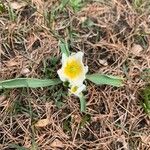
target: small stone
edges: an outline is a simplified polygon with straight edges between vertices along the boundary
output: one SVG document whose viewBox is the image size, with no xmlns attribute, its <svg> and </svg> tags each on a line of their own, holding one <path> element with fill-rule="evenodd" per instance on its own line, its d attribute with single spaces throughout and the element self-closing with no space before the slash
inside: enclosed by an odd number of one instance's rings
<svg viewBox="0 0 150 150">
<path fill-rule="evenodd" d="M 83 24 L 87 19 L 87 17 L 80 17 L 80 20 Z"/>
<path fill-rule="evenodd" d="M 42 120 L 38 120 L 38 122 L 33 125 L 36 127 L 44 127 L 48 125 L 49 124 L 49 120 L 47 119 L 40 119 Z"/>
<path fill-rule="evenodd" d="M 58 139 L 55 139 L 50 145 L 51 147 L 56 148 L 63 148 L 64 146 L 62 142 Z"/>
<path fill-rule="evenodd" d="M 107 60 L 103 59 L 100 59 L 99 62 L 101 65 L 105 66 L 109 65 L 108 64 Z"/>
<path fill-rule="evenodd" d="M 23 68 L 21 71 L 22 76 L 23 75 L 26 75 L 30 73 L 30 70 L 27 68 Z"/>
<path fill-rule="evenodd" d="M 131 49 L 131 53 L 135 55 L 136 56 L 140 56 L 140 54 L 143 50 L 142 46 L 138 44 L 133 44 L 132 48 Z"/>
</svg>

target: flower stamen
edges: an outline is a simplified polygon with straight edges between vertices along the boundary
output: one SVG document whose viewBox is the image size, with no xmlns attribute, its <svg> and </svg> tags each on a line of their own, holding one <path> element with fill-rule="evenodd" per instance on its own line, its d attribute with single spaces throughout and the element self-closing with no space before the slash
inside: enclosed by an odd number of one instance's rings
<svg viewBox="0 0 150 150">
<path fill-rule="evenodd" d="M 68 60 L 64 69 L 64 71 L 65 75 L 71 79 L 75 79 L 77 77 L 81 74 L 83 73 L 83 68 L 82 64 L 78 61 L 74 59 L 69 59 L 71 60 Z"/>
</svg>

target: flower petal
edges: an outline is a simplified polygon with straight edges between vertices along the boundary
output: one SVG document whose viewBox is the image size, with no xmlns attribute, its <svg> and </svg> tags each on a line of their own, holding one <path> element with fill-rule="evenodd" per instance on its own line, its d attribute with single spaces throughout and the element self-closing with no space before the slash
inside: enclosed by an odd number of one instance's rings
<svg viewBox="0 0 150 150">
<path fill-rule="evenodd" d="M 85 90 L 86 88 L 87 87 L 83 84 L 84 85 L 80 86 L 76 92 L 76 94 L 78 94 Z"/>
<path fill-rule="evenodd" d="M 62 54 L 62 68 L 59 70 L 57 72 L 59 76 L 62 81 L 66 81 L 66 80 L 70 82 L 70 84 L 76 86 L 80 87 L 83 83 L 86 77 L 86 73 L 88 72 L 88 66 L 84 66 L 83 62 L 82 61 L 83 56 L 83 52 L 76 52 L 78 53 L 73 53 L 68 57 L 64 54 Z M 72 61 L 76 61 L 78 63 L 71 64 Z M 72 71 L 77 70 L 76 72 L 71 72 L 71 69 L 73 70 Z M 78 70 L 78 66 L 79 67 L 81 68 Z M 71 67 L 71 66 L 68 65 L 74 65 Z M 72 68 L 73 67 L 74 68 L 75 66 L 75 69 L 73 69 Z M 70 69 L 68 72 L 67 69 Z M 78 65 L 76 64 L 79 63 Z"/>
<path fill-rule="evenodd" d="M 82 85 L 78 87 L 76 86 L 72 86 L 70 90 L 69 88 L 70 93 L 75 95 L 79 97 L 81 95 L 82 91 L 83 91 L 87 88 L 86 87 L 83 83 Z M 75 92 L 74 90 L 75 88 Z"/>
<path fill-rule="evenodd" d="M 82 85 L 86 77 L 85 78 L 85 74 L 82 74 L 82 75 L 77 78 L 78 79 L 69 80 L 69 81 L 71 85 L 80 86 Z"/>
<path fill-rule="evenodd" d="M 74 55 L 72 56 L 77 60 L 78 60 L 83 63 L 82 61 L 84 53 L 83 55 L 83 52 L 78 52 Z"/>
<path fill-rule="evenodd" d="M 88 66 L 86 66 L 84 67 L 85 75 L 88 71 Z"/>
<path fill-rule="evenodd" d="M 63 53 L 62 56 L 62 60 L 61 61 L 63 66 L 65 62 L 66 62 L 68 58 L 66 55 L 66 54 Z"/>
<path fill-rule="evenodd" d="M 65 77 L 62 69 L 59 69 L 57 72 L 57 73 L 59 77 L 63 82 L 67 81 L 66 77 Z"/>
</svg>

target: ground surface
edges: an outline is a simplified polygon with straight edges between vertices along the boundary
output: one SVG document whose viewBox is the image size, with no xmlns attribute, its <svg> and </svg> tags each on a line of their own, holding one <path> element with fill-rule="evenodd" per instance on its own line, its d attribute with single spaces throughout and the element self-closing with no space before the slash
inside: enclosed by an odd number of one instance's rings
<svg viewBox="0 0 150 150">
<path fill-rule="evenodd" d="M 19 77 L 52 78 L 58 77 L 56 71 L 61 67 L 60 60 L 61 56 L 58 44 L 61 38 L 68 42 L 71 51 L 84 51 L 84 61 L 89 67 L 89 73 L 97 72 L 110 74 L 120 76 L 126 79 L 124 87 L 116 88 L 109 86 L 96 86 L 90 82 L 86 82 L 87 88 L 86 96 L 87 100 L 87 114 L 80 113 L 78 99 L 72 96 L 67 98 L 67 90 L 62 86 L 34 89 L 22 89 L 2 90 L 0 98 L 0 150 L 24 150 L 28 149 L 35 150 L 96 150 L 150 150 L 150 122 L 149 118 L 142 108 L 140 92 L 148 82 L 142 78 L 144 70 L 150 68 L 150 0 L 88 0 L 83 3 L 75 3 L 75 0 L 68 3 L 64 0 L 42 0 L 10 1 L 4 0 L 1 5 L 0 14 L 0 53 L 1 57 L 0 64 L 1 69 L 0 74 L 1 80 Z M 34 125 L 38 120 L 49 118 L 49 124 L 42 127 L 35 127 Z"/>
</svg>

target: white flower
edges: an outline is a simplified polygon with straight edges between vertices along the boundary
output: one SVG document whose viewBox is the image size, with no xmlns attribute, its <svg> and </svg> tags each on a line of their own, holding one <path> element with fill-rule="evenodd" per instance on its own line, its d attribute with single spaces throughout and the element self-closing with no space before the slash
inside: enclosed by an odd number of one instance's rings
<svg viewBox="0 0 150 150">
<path fill-rule="evenodd" d="M 75 95 L 79 97 L 82 95 L 82 90 L 83 92 L 86 88 L 86 87 L 83 83 L 80 87 L 76 86 L 71 86 L 71 89 L 69 89 L 70 93 Z"/>
<path fill-rule="evenodd" d="M 62 68 L 57 71 L 58 74 L 60 78 L 63 82 L 65 81 L 69 81 L 70 85 L 80 87 L 82 84 L 83 86 L 83 81 L 84 81 L 86 77 L 86 73 L 88 72 L 88 66 L 84 66 L 83 62 L 82 61 L 83 56 L 83 52 L 76 52 L 78 53 L 74 53 L 68 57 L 64 54 L 62 56 Z"/>
</svg>

